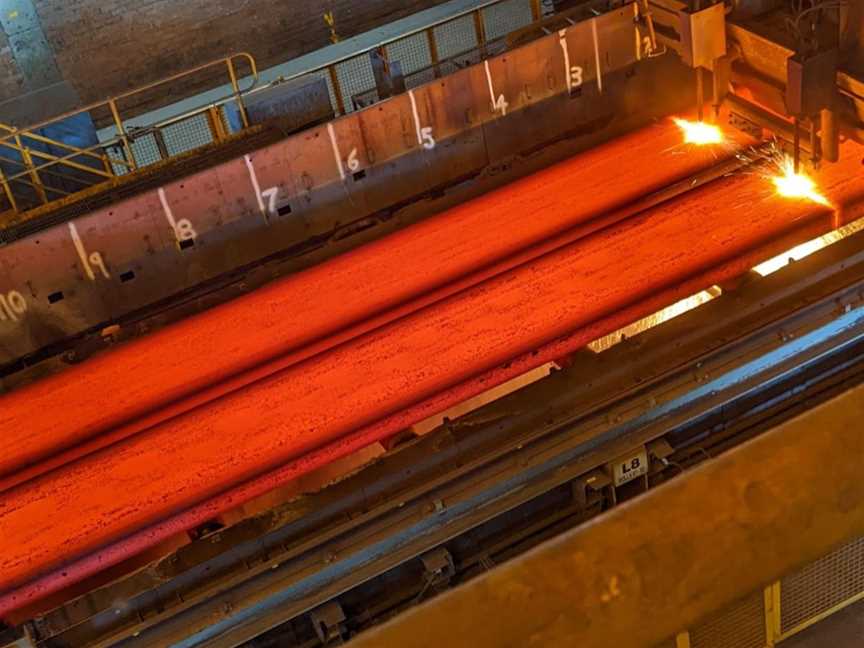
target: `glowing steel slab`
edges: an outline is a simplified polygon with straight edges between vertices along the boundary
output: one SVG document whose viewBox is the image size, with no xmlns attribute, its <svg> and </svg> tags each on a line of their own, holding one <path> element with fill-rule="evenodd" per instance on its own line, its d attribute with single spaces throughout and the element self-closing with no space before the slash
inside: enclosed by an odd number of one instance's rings
<svg viewBox="0 0 864 648">
<path fill-rule="evenodd" d="M 738 144 L 731 137 L 729 146 L 698 149 L 683 146 L 680 130 L 669 120 L 621 138 L 507 186 L 382 240 L 133 342 L 0 399 L 0 428 L 17 432 L 0 438 L 0 491 L 112 441 L 131 434 L 259 378 L 286 367 L 461 289 L 453 283 L 471 271 L 483 268 L 577 224 L 584 223 L 731 156 Z M 226 379 L 249 369 L 254 373 L 232 383 Z M 89 440 L 90 444 L 58 455 Z"/>
<path fill-rule="evenodd" d="M 714 281 L 713 267 L 735 272 L 791 243 L 790 236 L 805 239 L 862 215 L 864 191 L 860 178 L 861 149 L 846 146 L 842 162 L 827 167 L 816 177 L 828 199 L 844 209 L 840 214 L 806 201 L 792 201 L 776 196 L 770 183 L 755 174 L 731 177 L 564 247 L 251 385 L 70 465 L 0 495 L 0 589 L 9 589 L 72 557 L 85 554 L 289 462 L 288 472 L 301 472 L 325 461 L 354 446 L 357 428 L 365 428 L 359 440 L 366 444 L 474 392 L 506 380 L 512 370 L 524 371 L 566 347 L 556 340 L 580 340 L 581 330 L 598 337 L 597 322 L 616 329 L 615 317 L 636 318 L 656 297 L 694 289 L 692 277 Z M 518 203 L 528 209 L 550 195 L 549 182 L 522 186 Z M 568 209 L 574 198 L 565 190 L 561 209 Z M 558 167 L 559 174 L 574 173 L 570 167 Z M 12 599 L 0 600 L 0 611 Z"/>
</svg>

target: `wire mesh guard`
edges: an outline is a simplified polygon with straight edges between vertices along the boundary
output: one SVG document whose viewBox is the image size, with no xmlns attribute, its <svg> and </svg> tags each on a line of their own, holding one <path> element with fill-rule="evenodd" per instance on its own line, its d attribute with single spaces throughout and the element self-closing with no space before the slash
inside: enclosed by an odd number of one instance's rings
<svg viewBox="0 0 864 648">
<path fill-rule="evenodd" d="M 767 643 L 765 624 L 764 593 L 760 590 L 739 600 L 720 612 L 709 617 L 690 631 L 690 648 L 764 648 Z"/>
<path fill-rule="evenodd" d="M 780 589 L 780 601 L 781 633 L 786 634 L 791 632 L 809 620 L 835 608 L 864 592 L 864 537 L 851 542 L 825 557 L 813 563 L 796 573 L 782 579 Z"/>
<path fill-rule="evenodd" d="M 485 8 L 482 13 L 487 41 L 494 41 L 520 28 L 530 24 L 533 19 L 531 5 L 527 0 L 504 0 L 499 3 Z"/>
</svg>

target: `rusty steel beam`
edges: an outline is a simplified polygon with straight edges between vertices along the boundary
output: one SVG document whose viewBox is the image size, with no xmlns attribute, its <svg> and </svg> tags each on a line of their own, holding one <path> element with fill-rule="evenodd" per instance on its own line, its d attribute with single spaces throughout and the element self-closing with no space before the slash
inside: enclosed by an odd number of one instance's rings
<svg viewBox="0 0 864 648">
<path fill-rule="evenodd" d="M 863 214 L 864 194 L 853 170 L 860 164 L 861 149 L 846 145 L 841 162 L 821 170 L 819 178 L 838 210 L 774 198 L 768 182 L 754 174 L 733 176 L 554 251 L 441 302 L 104 450 L 0 495 L 0 585 L 8 594 L 0 599 L 0 610 L 7 610 L 51 588 L 129 556 L 130 552 L 195 524 L 266 489 L 388 435 L 534 367 L 574 351 L 596 337 L 709 284 L 740 274 L 758 261 Z M 50 574 L 34 586 L 14 589 L 79 555 L 85 561 Z M 525 192 L 518 202 L 529 214 L 537 196 L 549 189 L 544 185 Z M 51 512 L 65 510 L 61 519 Z"/>
<path fill-rule="evenodd" d="M 864 451 L 864 386 L 859 386 L 612 512 L 470 582 L 359 637 L 349 645 L 356 647 L 393 646 L 404 648 L 565 645 L 586 648 L 617 646 L 653 646 L 737 599 L 822 556 L 849 539 L 864 534 L 864 483 L 859 470 Z"/>
</svg>

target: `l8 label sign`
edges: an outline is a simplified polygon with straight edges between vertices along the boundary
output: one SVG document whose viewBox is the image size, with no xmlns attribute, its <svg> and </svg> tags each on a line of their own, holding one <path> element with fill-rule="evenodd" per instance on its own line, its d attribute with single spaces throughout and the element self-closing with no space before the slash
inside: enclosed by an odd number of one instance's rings
<svg viewBox="0 0 864 648">
<path fill-rule="evenodd" d="M 648 473 L 648 457 L 647 452 L 644 447 L 618 458 L 612 465 L 614 484 L 616 487 L 620 486 Z"/>
</svg>

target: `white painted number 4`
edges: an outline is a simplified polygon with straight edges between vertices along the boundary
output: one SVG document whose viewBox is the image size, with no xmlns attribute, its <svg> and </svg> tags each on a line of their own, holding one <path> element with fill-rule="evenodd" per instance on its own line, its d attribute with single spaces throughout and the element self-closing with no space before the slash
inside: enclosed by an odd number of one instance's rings
<svg viewBox="0 0 864 648">
<path fill-rule="evenodd" d="M 501 112 L 502 116 L 506 116 L 509 104 L 502 93 L 493 104 L 493 110 Z"/>
</svg>

